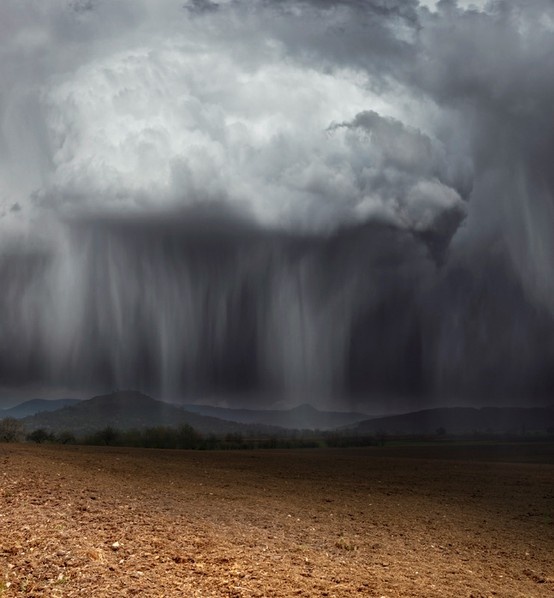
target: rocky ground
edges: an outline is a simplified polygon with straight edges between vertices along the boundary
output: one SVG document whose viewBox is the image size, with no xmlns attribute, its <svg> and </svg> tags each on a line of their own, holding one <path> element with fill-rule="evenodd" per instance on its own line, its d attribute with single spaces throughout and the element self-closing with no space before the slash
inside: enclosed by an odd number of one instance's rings
<svg viewBox="0 0 554 598">
<path fill-rule="evenodd" d="M 110 448 L 15 445 L 0 445 L 0 596 L 97 597 L 133 596 L 150 597 L 284 597 L 288 596 L 453 597 L 554 597 L 554 471 L 552 446 L 457 449 L 436 447 L 377 447 L 365 449 L 236 452 L 164 451 Z"/>
</svg>

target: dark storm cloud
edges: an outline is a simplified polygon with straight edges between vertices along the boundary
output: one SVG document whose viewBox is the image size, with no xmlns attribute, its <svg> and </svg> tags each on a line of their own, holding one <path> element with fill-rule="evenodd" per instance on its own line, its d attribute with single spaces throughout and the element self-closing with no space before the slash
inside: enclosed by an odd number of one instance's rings
<svg viewBox="0 0 554 598">
<path fill-rule="evenodd" d="M 192 0 L 189 4 L 185 4 L 184 8 L 194 13 L 203 14 L 201 13 L 212 12 L 218 10 L 219 4 L 210 0 Z"/>
<path fill-rule="evenodd" d="M 166 396 L 208 392 L 265 394 L 307 398 L 355 395 L 368 402 L 386 399 L 409 402 L 541 400 L 553 389 L 554 226 L 554 122 L 550 116 L 554 91 L 554 8 L 551 2 L 490 2 L 468 9 L 455 2 L 335 1 L 328 0 L 265 2 L 86 1 L 32 5 L 6 0 L 1 10 L 0 184 L 3 253 L 0 262 L 0 382 L 8 387 L 32 383 L 68 388 L 138 387 Z"/>
<path fill-rule="evenodd" d="M 381 117 L 374 111 L 365 111 L 357 115 L 351 122 L 335 124 L 329 128 L 330 132 L 343 128 L 358 134 L 362 131 L 364 142 L 374 144 L 380 148 L 380 160 L 371 168 L 365 166 L 365 183 L 372 191 L 386 197 L 395 197 L 401 204 L 402 219 L 408 228 L 419 234 L 428 241 L 436 258 L 441 260 L 441 253 L 448 245 L 452 236 L 465 216 L 465 208 L 459 193 L 469 196 L 468 188 L 471 183 L 471 173 L 464 171 L 461 164 L 455 172 L 452 164 L 448 165 L 448 160 L 443 148 L 416 129 L 407 127 L 394 119 Z"/>
<path fill-rule="evenodd" d="M 27 15 L 8 4 L 20 29 L 20 40 L 34 40 L 28 60 L 17 43 L 7 49 L 31 72 L 20 79 L 23 103 L 14 91 L 7 142 L 12 164 L 5 166 L 13 182 L 12 198 L 22 203 L 32 197 L 35 204 L 63 213 L 153 209 L 179 209 L 181 204 L 211 201 L 233 203 L 265 224 L 327 230 L 341 224 L 384 214 L 399 225 L 404 218 L 396 212 L 395 198 L 371 197 L 359 169 L 378 161 L 379 143 L 341 147 L 342 139 L 322 136 L 331 123 L 346 121 L 371 108 L 402 119 L 413 98 L 397 70 L 413 61 L 414 36 L 418 31 L 416 3 L 241 3 L 219 3 L 219 11 L 203 11 L 192 22 L 176 12 L 177 3 L 166 0 L 154 16 L 149 2 L 110 4 L 101 2 L 70 5 L 80 15 L 71 21 L 70 10 L 50 9 L 49 28 L 39 21 L 47 9 Z M 33 66 L 37 53 L 48 45 L 40 71 Z M 25 155 L 28 185 L 18 184 Z M 416 125 L 428 126 L 430 116 L 420 113 Z M 120 31 L 117 36 L 103 25 L 106 20 Z M 38 79 L 39 86 L 33 89 L 30 79 Z M 457 170 L 457 155 L 450 166 Z M 139 43 L 133 31 L 141 31 Z M 383 134 L 377 141 L 386 146 Z M 197 3 L 185 4 L 196 10 Z"/>
<path fill-rule="evenodd" d="M 527 289 L 537 301 L 551 309 L 554 296 L 549 274 L 554 260 L 553 237 L 549 231 L 553 220 L 554 180 L 550 164 L 554 150 L 554 125 L 549 113 L 554 91 L 554 65 L 548 58 L 554 51 L 553 21 L 554 9 L 551 2 L 492 3 L 490 12 L 458 11 L 452 3 L 443 2 L 439 11 L 422 30 L 421 38 L 424 49 L 421 53 L 411 81 L 443 106 L 457 112 L 460 124 L 467 127 L 473 158 L 475 177 L 469 221 L 459 241 L 490 243 L 492 237 L 504 245 Z"/>
<path fill-rule="evenodd" d="M 274 16 L 268 26 L 268 32 L 282 42 L 286 52 L 309 65 L 314 65 L 320 68 L 331 68 L 340 67 L 361 69 L 372 74 L 374 79 L 370 84 L 376 88 L 384 88 L 395 71 L 408 71 L 413 60 L 412 43 L 419 27 L 418 22 L 417 2 L 332 2 L 314 0 L 310 2 L 289 2 L 267 3 Z"/>
</svg>

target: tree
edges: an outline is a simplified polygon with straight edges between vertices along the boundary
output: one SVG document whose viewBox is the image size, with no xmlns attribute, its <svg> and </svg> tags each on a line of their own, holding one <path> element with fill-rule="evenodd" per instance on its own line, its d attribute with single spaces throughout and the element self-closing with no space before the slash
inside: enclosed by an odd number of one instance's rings
<svg viewBox="0 0 554 598">
<path fill-rule="evenodd" d="M 100 430 L 93 435 L 93 440 L 92 444 L 106 445 L 108 446 L 112 445 L 116 445 L 120 437 L 120 432 L 116 429 L 111 426 L 108 426 L 101 430 Z"/>
<path fill-rule="evenodd" d="M 27 435 L 26 440 L 40 444 L 48 441 L 52 442 L 55 439 L 52 433 L 48 433 L 44 428 L 40 428 L 35 430 L 31 433 Z"/>
<path fill-rule="evenodd" d="M 76 442 L 76 438 L 74 434 L 70 431 L 63 431 L 59 433 L 55 439 L 58 443 L 63 444 L 75 444 Z"/>
<path fill-rule="evenodd" d="M 184 449 L 190 449 L 197 448 L 200 440 L 200 436 L 193 427 L 188 424 L 184 423 L 178 427 L 177 432 L 177 448 Z"/>
<path fill-rule="evenodd" d="M 22 440 L 24 431 L 22 423 L 18 420 L 14 418 L 8 417 L 0 420 L 0 442 L 17 442 Z"/>
</svg>

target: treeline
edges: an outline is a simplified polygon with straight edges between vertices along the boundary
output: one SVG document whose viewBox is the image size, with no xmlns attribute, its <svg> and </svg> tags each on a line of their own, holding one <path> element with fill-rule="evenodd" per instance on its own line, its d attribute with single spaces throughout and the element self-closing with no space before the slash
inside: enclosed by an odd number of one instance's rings
<svg viewBox="0 0 554 598">
<path fill-rule="evenodd" d="M 71 431 L 65 431 L 55 434 L 42 429 L 36 429 L 25 437 L 28 442 L 43 443 L 68 444 L 77 444 L 77 438 Z"/>
<path fill-rule="evenodd" d="M 310 431 L 296 431 L 279 436 L 267 435 L 246 436 L 239 433 L 230 433 L 223 435 L 202 435 L 189 425 L 185 424 L 177 427 L 160 426 L 141 429 L 122 430 L 109 426 L 95 432 L 79 437 L 69 432 L 54 434 L 42 429 L 38 429 L 26 435 L 26 441 L 35 443 L 70 444 L 168 449 L 225 450 L 287 449 L 296 448 L 349 447 L 372 446 L 382 444 L 382 439 L 371 436 L 352 436 L 328 432 Z"/>
<path fill-rule="evenodd" d="M 222 450 L 290 449 L 295 448 L 311 448 L 349 446 L 368 446 L 380 443 L 374 437 L 364 437 L 342 436 L 335 433 L 320 432 L 307 430 L 302 432 L 296 431 L 277 436 L 260 434 L 251 436 L 236 433 L 202 435 L 189 425 L 185 424 L 175 428 L 162 426 L 135 430 L 118 430 L 112 427 L 108 427 L 86 436 L 79 441 L 83 444 L 101 446 L 118 446 L 169 449 Z"/>
<path fill-rule="evenodd" d="M 351 431 L 329 431 L 307 430 L 285 431 L 280 435 L 227 433 L 223 435 L 212 435 L 201 434 L 188 424 L 184 424 L 177 427 L 161 426 L 140 429 L 122 430 L 109 426 L 91 433 L 79 436 L 69 431 L 54 433 L 42 428 L 37 429 L 26 434 L 20 421 L 10 418 L 0 420 L 0 442 L 20 442 L 24 440 L 39 444 L 69 444 L 170 449 L 223 450 L 317 448 L 338 448 L 395 445 L 444 444 L 466 442 L 541 442 L 554 440 L 554 431 L 549 429 L 549 434 L 528 434 L 524 435 L 481 433 L 451 435 L 440 429 L 435 434 L 413 435 L 400 435 L 383 432 L 371 434 L 355 434 Z"/>
</svg>

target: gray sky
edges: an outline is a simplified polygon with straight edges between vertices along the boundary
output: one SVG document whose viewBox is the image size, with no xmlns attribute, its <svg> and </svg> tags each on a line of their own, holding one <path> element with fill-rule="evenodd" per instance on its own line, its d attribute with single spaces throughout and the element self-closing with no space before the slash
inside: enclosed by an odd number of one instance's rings
<svg viewBox="0 0 554 598">
<path fill-rule="evenodd" d="M 269 387 L 277 394 L 332 396 L 355 389 L 363 403 L 384 395 L 425 395 L 430 401 L 483 401 L 482 396 L 542 396 L 550 392 L 549 369 L 554 350 L 550 334 L 554 311 L 553 160 L 554 152 L 554 6 L 550 0 L 507 1 L 327 0 L 296 1 L 52 0 L 41 2 L 3 0 L 0 11 L 0 230 L 4 295 L 0 308 L 0 377 L 7 396 L 29 386 L 40 389 L 92 389 L 97 378 L 127 385 L 145 360 L 160 383 L 144 384 L 164 395 L 201 391 L 213 374 L 199 373 L 237 342 L 224 310 L 240 309 L 237 287 L 250 288 L 254 279 L 264 288 L 248 338 L 238 332 L 246 355 L 257 355 L 248 388 Z M 181 240 L 191 232 L 170 233 L 183 263 L 179 285 L 161 240 L 169 224 L 197 222 L 197 213 L 216 215 L 229 230 L 257 230 L 254 266 L 239 251 L 223 274 L 209 265 L 195 266 Z M 209 349 L 183 349 L 171 330 L 177 320 L 180 338 L 213 338 Z M 384 252 L 392 265 L 387 277 L 364 279 Z M 311 239 L 301 261 L 292 256 L 288 237 Z M 319 239 L 339 239 L 340 257 L 333 260 L 317 244 Z M 365 227 L 392 230 L 395 234 L 370 232 L 385 248 L 355 236 Z M 262 350 L 260 336 L 274 335 L 277 328 L 283 338 Z M 122 313 L 130 312 L 146 327 L 140 335 Z M 374 327 L 384 327 L 380 343 L 367 341 Z M 384 349 L 384 360 L 377 369 L 366 364 Z M 110 292 L 91 300 L 91 290 L 101 284 Z M 221 249 L 227 241 L 209 231 L 205 234 Z M 367 328 L 366 340 L 355 338 L 362 321 Z M 502 384 L 499 372 L 518 370 Z M 185 302 L 192 316 L 175 315 Z M 86 368 L 92 358 L 104 375 Z M 140 246 L 145 253 L 140 263 L 132 261 Z M 260 282 L 256 268 L 273 274 Z M 207 308 L 206 295 L 221 298 Z M 63 373 L 73 367 L 77 373 L 71 380 Z M 86 333 L 93 348 L 80 346 Z M 204 322 L 194 332 L 190 318 Z M 298 292 L 290 280 L 303 280 Z"/>
</svg>

